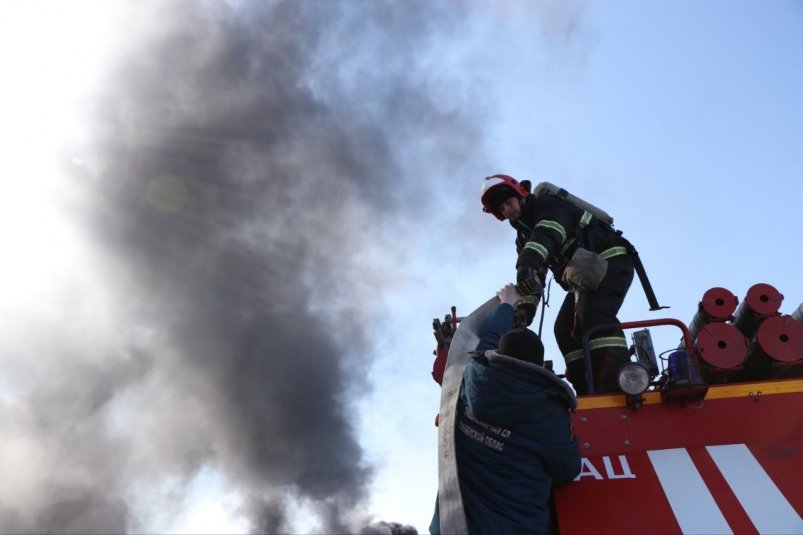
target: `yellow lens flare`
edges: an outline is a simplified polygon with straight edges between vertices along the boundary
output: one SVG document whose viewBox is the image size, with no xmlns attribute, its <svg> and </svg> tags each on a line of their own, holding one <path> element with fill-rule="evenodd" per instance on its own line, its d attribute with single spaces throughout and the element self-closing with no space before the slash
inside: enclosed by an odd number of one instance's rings
<svg viewBox="0 0 803 535">
<path fill-rule="evenodd" d="M 189 190 L 182 179 L 173 175 L 162 175 L 151 181 L 147 187 L 147 198 L 151 206 L 161 213 L 174 214 L 184 211 L 189 199 Z"/>
</svg>

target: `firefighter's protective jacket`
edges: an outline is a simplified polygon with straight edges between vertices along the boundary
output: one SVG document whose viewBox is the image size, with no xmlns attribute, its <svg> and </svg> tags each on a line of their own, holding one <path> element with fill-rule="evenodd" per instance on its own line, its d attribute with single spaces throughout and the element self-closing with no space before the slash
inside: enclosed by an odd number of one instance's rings
<svg viewBox="0 0 803 535">
<path fill-rule="evenodd" d="M 516 245 L 518 256 L 516 267 L 530 267 L 545 277 L 546 267 L 551 268 L 558 283 L 566 290 L 570 289 L 563 279 L 563 272 L 577 249 L 581 246 L 605 259 L 627 254 L 628 252 L 620 235 L 609 226 L 573 204 L 567 200 L 556 195 L 535 196 L 531 194 L 527 197 L 519 220 L 509 222 L 517 230 Z"/>
</svg>

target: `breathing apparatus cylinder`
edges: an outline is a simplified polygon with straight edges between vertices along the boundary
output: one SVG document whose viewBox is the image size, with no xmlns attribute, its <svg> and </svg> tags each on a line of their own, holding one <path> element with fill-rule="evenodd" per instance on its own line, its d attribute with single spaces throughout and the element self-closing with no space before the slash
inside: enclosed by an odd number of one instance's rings
<svg viewBox="0 0 803 535">
<path fill-rule="evenodd" d="M 565 199 L 579 208 L 588 212 L 593 216 L 605 223 L 612 226 L 614 221 L 613 217 L 603 210 L 573 195 L 566 190 L 548 182 L 541 182 L 534 189 L 533 194 L 537 197 L 543 195 L 550 194 L 558 196 Z"/>
</svg>

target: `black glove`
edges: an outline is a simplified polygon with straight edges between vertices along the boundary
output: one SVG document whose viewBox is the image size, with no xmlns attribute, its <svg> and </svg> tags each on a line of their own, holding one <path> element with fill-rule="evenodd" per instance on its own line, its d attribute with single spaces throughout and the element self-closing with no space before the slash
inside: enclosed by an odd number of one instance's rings
<svg viewBox="0 0 803 535">
<path fill-rule="evenodd" d="M 543 286 L 537 272 L 533 268 L 522 266 L 517 269 L 517 288 L 521 296 L 534 295 L 539 296 L 542 294 Z"/>
<path fill-rule="evenodd" d="M 539 299 L 535 296 L 525 296 L 514 306 L 514 321 L 516 327 L 528 327 L 534 319 Z"/>
</svg>

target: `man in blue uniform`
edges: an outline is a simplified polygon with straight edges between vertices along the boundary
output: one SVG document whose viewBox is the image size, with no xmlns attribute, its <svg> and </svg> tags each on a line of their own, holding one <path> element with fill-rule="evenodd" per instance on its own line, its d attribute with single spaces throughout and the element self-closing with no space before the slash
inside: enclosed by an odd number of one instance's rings
<svg viewBox="0 0 803 535">
<path fill-rule="evenodd" d="M 557 315 L 554 330 L 556 341 L 564 357 L 567 377 L 579 395 L 588 393 L 582 346 L 582 334 L 592 327 L 620 323 L 617 316 L 634 276 L 634 265 L 625 240 L 608 224 L 559 195 L 547 194 L 536 196 L 514 178 L 506 175 L 496 175 L 486 178 L 482 197 L 483 209 L 502 221 L 507 220 L 516 231 L 517 281 L 521 295 L 540 294 L 547 269 L 551 269 L 557 281 L 568 293 Z M 622 329 L 607 329 L 591 334 L 590 346 L 594 378 L 595 392 L 619 392 L 618 370 L 629 361 L 628 345 Z"/>
<path fill-rule="evenodd" d="M 470 534 L 546 533 L 549 519 L 548 503 L 552 487 L 570 482 L 580 472 L 581 464 L 577 439 L 572 435 L 570 411 L 576 409 L 576 400 L 571 388 L 550 371 L 542 367 L 544 356 L 543 344 L 535 333 L 523 327 L 510 330 L 514 325 L 514 306 L 521 298 L 511 283 L 497 293 L 502 301 L 486 320 L 479 334 L 481 339 L 478 352 L 465 369 L 458 400 L 454 435 L 459 483 L 467 525 Z M 429 530 L 434 534 L 441 533 L 438 505 Z M 498 351 L 489 348 L 498 346 Z"/>
</svg>

